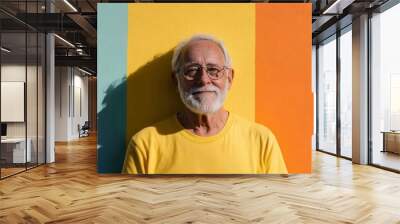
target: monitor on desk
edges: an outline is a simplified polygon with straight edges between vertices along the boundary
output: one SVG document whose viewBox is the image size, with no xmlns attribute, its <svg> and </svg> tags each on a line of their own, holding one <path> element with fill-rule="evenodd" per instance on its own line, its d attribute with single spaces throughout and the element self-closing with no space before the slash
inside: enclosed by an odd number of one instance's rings
<svg viewBox="0 0 400 224">
<path fill-rule="evenodd" d="M 7 124 L 5 123 L 1 123 L 1 137 L 4 138 L 7 136 Z"/>
</svg>

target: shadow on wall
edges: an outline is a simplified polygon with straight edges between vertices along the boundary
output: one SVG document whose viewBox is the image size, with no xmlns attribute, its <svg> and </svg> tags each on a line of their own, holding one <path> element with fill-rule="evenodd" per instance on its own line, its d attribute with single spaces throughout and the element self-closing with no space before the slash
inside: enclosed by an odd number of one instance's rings
<svg viewBox="0 0 400 224">
<path fill-rule="evenodd" d="M 103 109 L 98 112 L 98 165 L 98 173 L 120 173 L 122 168 L 125 156 L 126 146 L 132 136 L 143 128 L 169 117 L 183 107 L 176 87 L 172 80 L 171 73 L 171 62 L 173 50 L 169 51 L 161 55 L 155 57 L 150 61 L 125 78 L 113 83 L 107 88 L 105 96 L 102 102 Z"/>
</svg>

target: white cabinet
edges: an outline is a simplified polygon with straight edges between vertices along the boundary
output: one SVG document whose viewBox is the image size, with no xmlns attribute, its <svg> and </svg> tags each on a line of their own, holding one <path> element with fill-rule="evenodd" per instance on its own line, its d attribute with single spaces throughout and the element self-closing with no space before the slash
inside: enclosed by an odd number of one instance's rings
<svg viewBox="0 0 400 224">
<path fill-rule="evenodd" d="M 32 156 L 31 152 L 32 142 L 30 138 L 27 138 L 27 142 L 26 140 L 27 146 L 25 151 L 25 138 L 8 138 L 6 139 L 2 139 L 1 141 L 2 147 L 6 147 L 9 151 L 12 151 L 12 163 L 20 163 L 31 162 L 31 158 Z"/>
</svg>

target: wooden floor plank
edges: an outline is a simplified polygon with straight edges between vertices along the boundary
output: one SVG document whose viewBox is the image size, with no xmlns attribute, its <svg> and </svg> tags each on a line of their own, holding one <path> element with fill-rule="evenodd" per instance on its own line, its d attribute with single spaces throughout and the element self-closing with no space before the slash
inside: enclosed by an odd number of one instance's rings
<svg viewBox="0 0 400 224">
<path fill-rule="evenodd" d="M 123 175 L 100 175 L 96 173 L 96 138 L 92 136 L 80 140 L 56 145 L 56 163 L 42 166 L 0 181 L 0 223 L 400 223 L 400 175 L 369 166 L 356 165 L 347 160 L 340 159 L 320 152 L 313 152 L 313 173 L 292 175 L 285 177 L 277 175 L 230 175 L 208 176 L 194 175 L 139 177 Z"/>
</svg>

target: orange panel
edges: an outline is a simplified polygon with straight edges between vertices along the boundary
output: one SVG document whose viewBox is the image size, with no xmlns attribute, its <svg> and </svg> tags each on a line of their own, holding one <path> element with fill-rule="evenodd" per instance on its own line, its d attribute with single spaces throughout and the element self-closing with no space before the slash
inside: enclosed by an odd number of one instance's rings
<svg viewBox="0 0 400 224">
<path fill-rule="evenodd" d="M 269 127 L 275 134 L 282 149 L 289 173 L 311 173 L 312 147 L 313 113 L 312 77 L 311 64 L 312 43 L 311 16 L 311 4 L 256 4 L 256 121 Z"/>
</svg>

